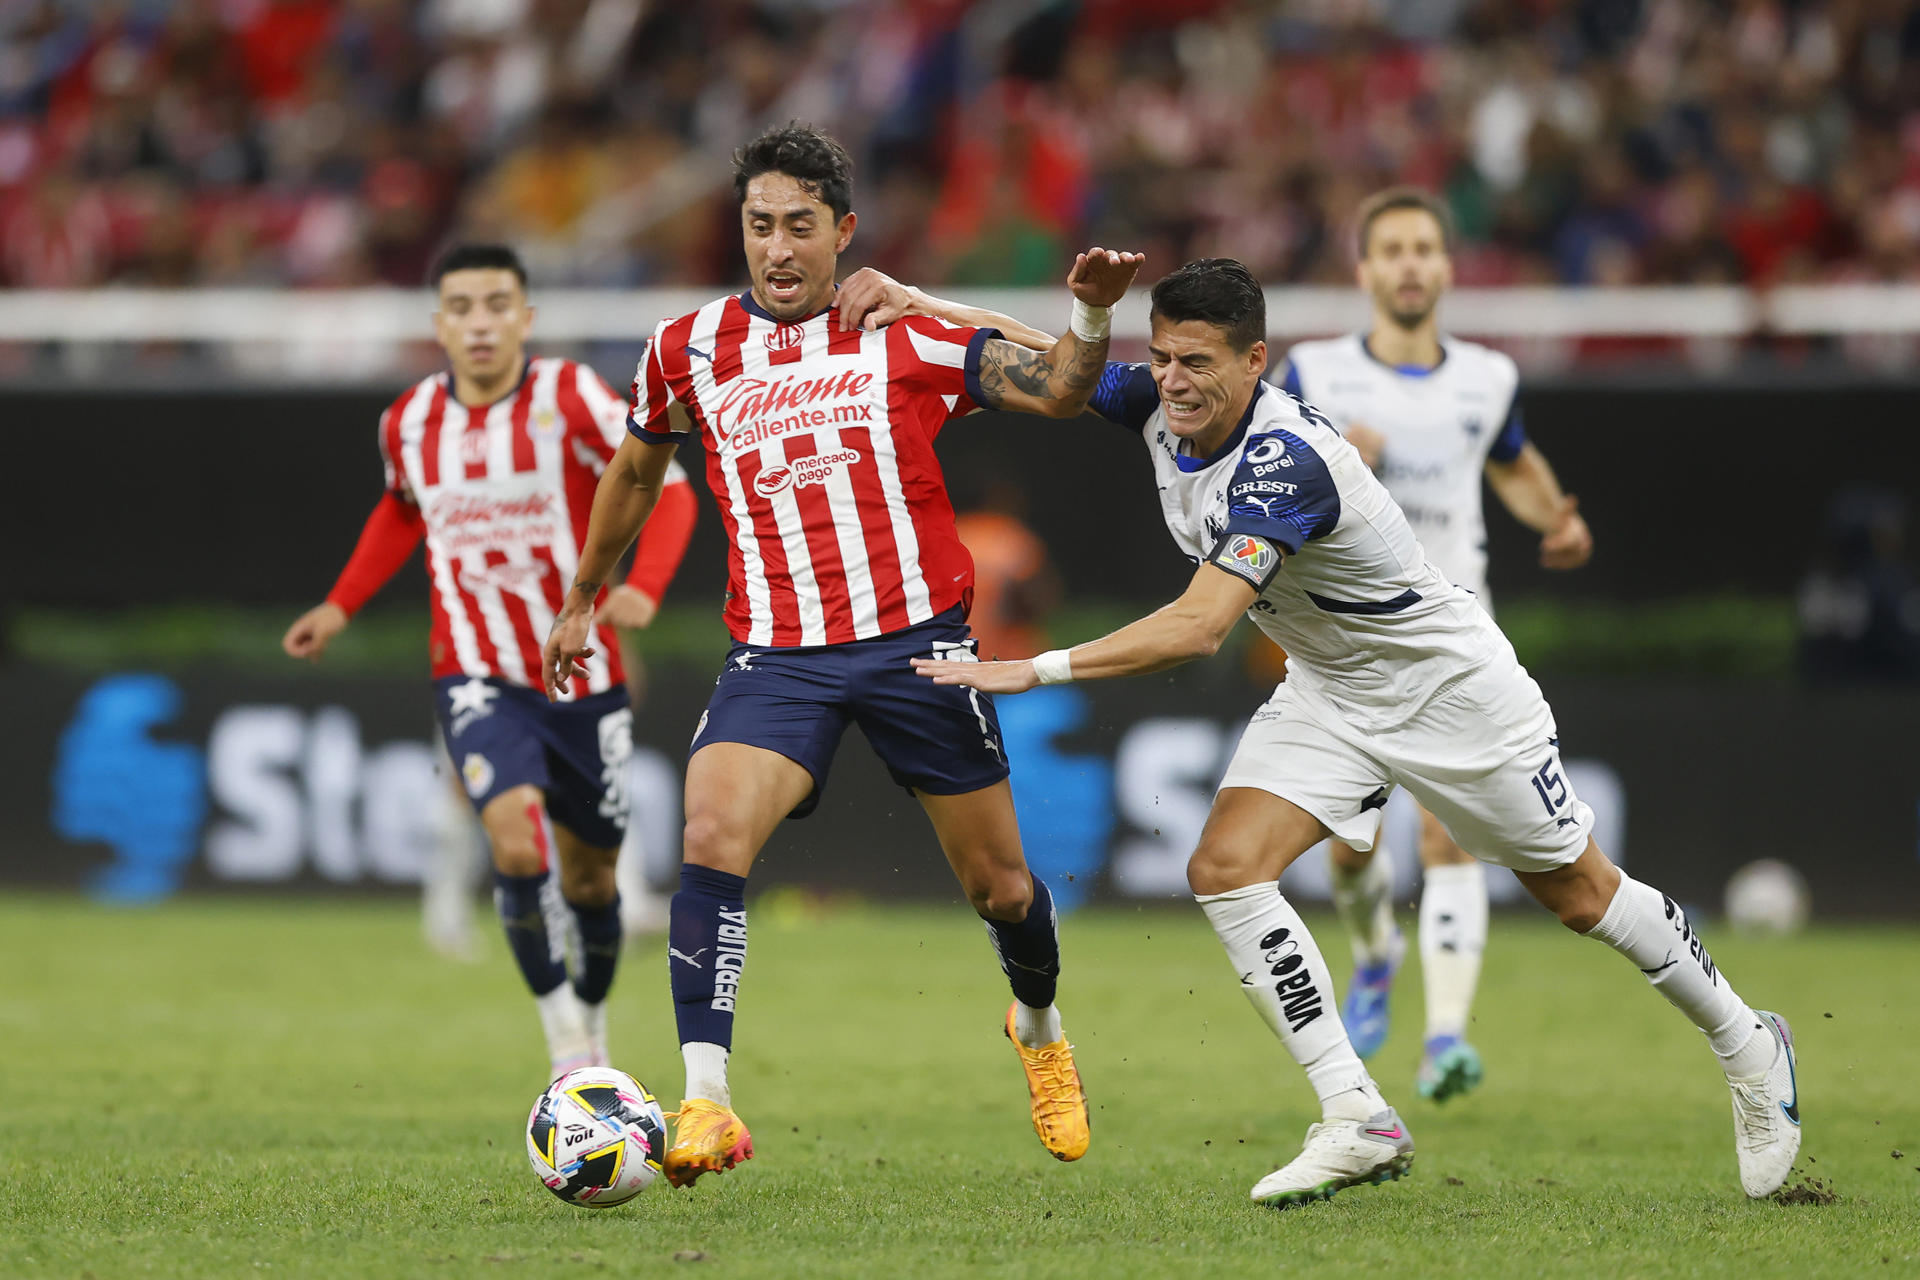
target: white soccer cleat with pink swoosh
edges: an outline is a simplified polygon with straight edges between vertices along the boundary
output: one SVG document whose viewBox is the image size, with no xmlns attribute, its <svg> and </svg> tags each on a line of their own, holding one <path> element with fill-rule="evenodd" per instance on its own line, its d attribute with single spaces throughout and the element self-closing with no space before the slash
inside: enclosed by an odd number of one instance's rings
<svg viewBox="0 0 1920 1280">
<path fill-rule="evenodd" d="M 1251 1190 L 1252 1200 L 1281 1209 L 1332 1197 L 1335 1192 L 1348 1187 L 1396 1180 L 1409 1174 L 1415 1153 L 1410 1133 L 1394 1109 L 1388 1108 L 1363 1121 L 1334 1120 L 1318 1122 L 1309 1128 L 1301 1154 L 1284 1167 L 1264 1177 Z"/>
</svg>

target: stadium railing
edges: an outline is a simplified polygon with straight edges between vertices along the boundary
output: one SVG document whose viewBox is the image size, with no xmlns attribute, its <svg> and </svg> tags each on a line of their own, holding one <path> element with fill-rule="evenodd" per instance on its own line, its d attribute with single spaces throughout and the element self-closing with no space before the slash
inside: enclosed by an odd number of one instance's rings
<svg viewBox="0 0 1920 1280">
<path fill-rule="evenodd" d="M 111 289 L 84 291 L 0 291 L 0 347 L 16 372 L 87 373 L 115 348 L 141 348 L 140 368 L 241 380 L 294 378 L 324 382 L 392 380 L 431 362 L 429 319 L 433 300 L 426 290 L 376 289 L 325 291 Z M 1734 286 L 1601 288 L 1522 287 L 1457 289 L 1445 303 L 1449 331 L 1505 348 L 1533 375 L 1625 361 L 1674 365 L 1709 374 L 1730 369 L 1747 353 L 1786 343 L 1802 354 L 1812 345 L 1833 368 L 1903 373 L 1920 353 L 1920 286 L 1836 285 L 1755 290 Z M 725 286 L 637 290 L 537 289 L 537 341 L 559 347 L 638 348 L 661 319 L 695 309 Z M 1351 288 L 1289 287 L 1268 290 L 1270 340 L 1276 344 L 1354 330 L 1366 321 L 1365 300 Z M 952 296 L 1045 326 L 1064 317 L 1062 290 L 1051 288 L 951 289 Z M 1144 289 L 1122 303 L 1115 320 L 1116 353 L 1137 355 L 1147 334 L 1148 308 Z"/>
</svg>

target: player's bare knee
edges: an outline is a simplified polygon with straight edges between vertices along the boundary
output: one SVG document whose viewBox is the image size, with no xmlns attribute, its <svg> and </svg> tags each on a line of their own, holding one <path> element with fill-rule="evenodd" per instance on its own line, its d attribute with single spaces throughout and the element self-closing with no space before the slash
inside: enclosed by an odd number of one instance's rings
<svg viewBox="0 0 1920 1280">
<path fill-rule="evenodd" d="M 489 833 L 494 868 L 503 874 L 511 876 L 531 876 L 543 873 L 547 868 L 544 851 L 531 828 L 500 833 Z"/>
<path fill-rule="evenodd" d="M 561 881 L 563 895 L 567 901 L 585 907 L 603 907 L 613 902 L 618 893 L 613 861 L 596 859 L 570 864 L 563 861 Z"/>
<path fill-rule="evenodd" d="M 744 875 L 752 860 L 749 832 L 744 822 L 724 808 L 703 806 L 688 812 L 683 831 L 683 861 L 690 865 L 702 866 Z"/>
<path fill-rule="evenodd" d="M 967 886 L 969 900 L 978 914 L 994 920 L 1013 923 L 1024 920 L 1033 898 L 1030 876 L 1023 870 L 1016 876 L 999 876 L 975 886 Z"/>
<path fill-rule="evenodd" d="M 1197 897 L 1230 892 L 1261 880 L 1261 860 L 1257 853 L 1228 844 L 1213 844 L 1203 843 L 1190 858 L 1187 868 L 1189 887 Z"/>
</svg>

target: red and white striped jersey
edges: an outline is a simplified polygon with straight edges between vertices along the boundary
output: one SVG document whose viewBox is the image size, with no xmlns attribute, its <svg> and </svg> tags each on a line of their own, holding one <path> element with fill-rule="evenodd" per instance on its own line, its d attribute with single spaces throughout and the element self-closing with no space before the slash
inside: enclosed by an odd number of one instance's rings
<svg viewBox="0 0 1920 1280">
<path fill-rule="evenodd" d="M 725 624 L 737 642 L 772 647 L 811 646 L 870 638 L 924 622 L 957 604 L 970 604 L 973 565 L 955 531 L 953 512 L 932 444 L 946 420 L 977 407 L 979 351 L 996 332 L 913 317 L 876 332 L 841 330 L 837 308 L 789 325 L 774 320 L 747 295 L 725 297 L 657 327 L 635 378 L 632 432 L 651 444 L 678 439 L 668 412 L 677 403 L 699 425 L 707 451 L 710 485 L 731 539 Z"/>
<path fill-rule="evenodd" d="M 399 397 L 380 419 L 380 445 L 388 490 L 418 504 L 425 528 L 432 615 L 432 674 L 494 677 L 538 689 L 541 681 L 541 647 L 575 573 L 597 482 L 623 436 L 627 407 L 589 367 L 559 358 L 534 358 L 513 391 L 489 407 L 468 409 L 453 396 L 450 374 L 430 376 Z M 572 682 L 573 696 L 620 687 L 624 674 L 613 632 L 601 626 L 585 683 Z M 686 473 L 677 464 L 669 468 L 667 484 L 687 483 Z"/>
</svg>

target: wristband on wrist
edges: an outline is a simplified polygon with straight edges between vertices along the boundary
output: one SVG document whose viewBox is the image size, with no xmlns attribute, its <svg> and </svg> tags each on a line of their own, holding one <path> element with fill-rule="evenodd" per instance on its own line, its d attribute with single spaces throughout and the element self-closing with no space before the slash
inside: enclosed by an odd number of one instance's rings
<svg viewBox="0 0 1920 1280">
<path fill-rule="evenodd" d="M 1112 307 L 1092 307 L 1075 297 L 1072 308 L 1069 327 L 1075 336 L 1086 342 L 1105 341 L 1110 336 Z"/>
<path fill-rule="evenodd" d="M 1070 683 L 1074 678 L 1071 670 L 1070 651 L 1065 649 L 1057 649 L 1044 652 L 1030 660 L 1036 677 L 1040 684 Z"/>
</svg>

